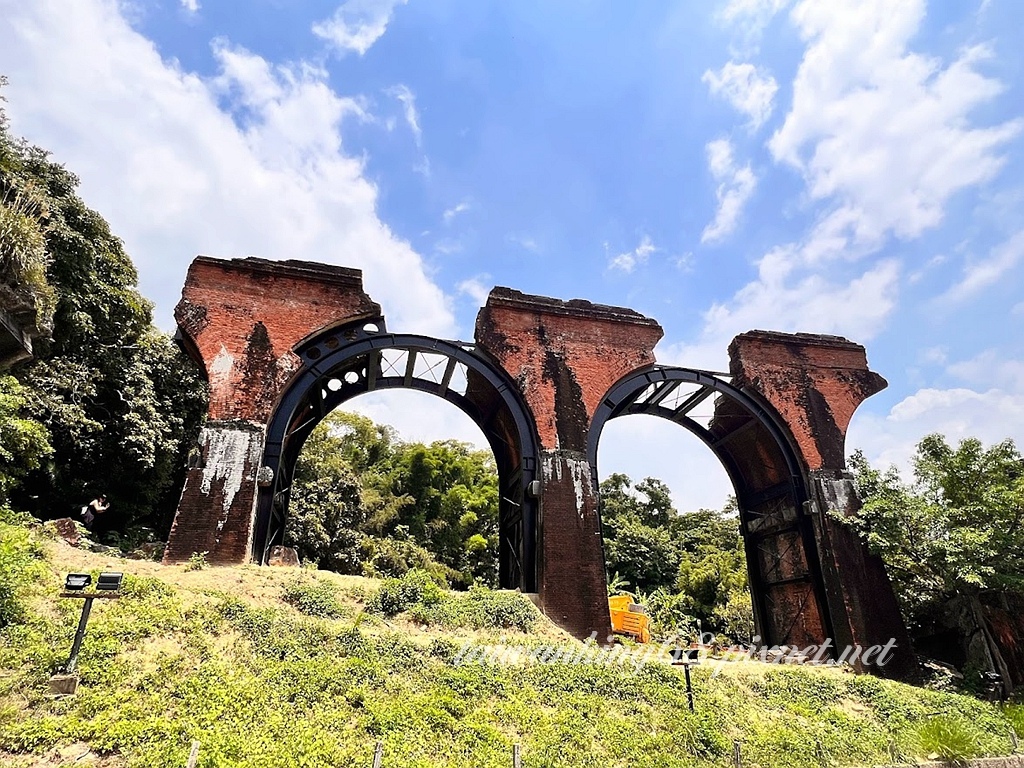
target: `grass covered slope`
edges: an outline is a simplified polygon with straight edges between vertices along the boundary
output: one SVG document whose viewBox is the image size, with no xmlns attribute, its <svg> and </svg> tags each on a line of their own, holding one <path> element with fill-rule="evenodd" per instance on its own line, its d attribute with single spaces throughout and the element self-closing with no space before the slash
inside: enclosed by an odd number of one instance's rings
<svg viewBox="0 0 1024 768">
<path fill-rule="evenodd" d="M 69 547 L 0 514 L 0 634 L 0 764 L 9 765 L 185 766 L 193 738 L 201 743 L 199 766 L 370 766 L 376 741 L 384 744 L 384 766 L 510 766 L 512 744 L 522 744 L 523 766 L 731 766 L 733 739 L 743 742 L 744 765 L 808 767 L 868 765 L 925 756 L 945 742 L 968 754 L 1006 754 L 1011 751 L 1010 722 L 995 708 L 972 699 L 829 670 L 733 663 L 715 677 L 710 666 L 694 670 L 698 712 L 689 713 L 681 670 L 663 665 L 459 665 L 456 658 L 465 644 L 572 647 L 574 643 L 536 614 L 523 597 L 483 591 L 451 596 L 419 577 L 386 583 L 305 571 L 248 567 L 191 570 L 93 555 Z M 47 698 L 47 677 L 66 659 L 81 602 L 56 599 L 65 571 L 120 569 L 130 574 L 121 600 L 96 603 L 79 664 L 83 682 L 76 698 Z"/>
</svg>

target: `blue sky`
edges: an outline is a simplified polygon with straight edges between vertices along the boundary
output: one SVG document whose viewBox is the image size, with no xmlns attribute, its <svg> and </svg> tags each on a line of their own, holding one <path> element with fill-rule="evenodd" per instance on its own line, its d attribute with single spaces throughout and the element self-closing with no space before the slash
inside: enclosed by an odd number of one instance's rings
<svg viewBox="0 0 1024 768">
<path fill-rule="evenodd" d="M 1024 7 L 1014 0 L 926 3 L 919 0 L 720 0 L 716 2 L 488 2 L 481 0 L 218 1 L 0 0 L 0 71 L 10 79 L 7 109 L 14 131 L 47 148 L 82 178 L 82 194 L 126 242 L 161 325 L 168 328 L 187 265 L 195 254 L 310 259 L 361 267 L 370 293 L 385 306 L 390 329 L 471 339 L 475 313 L 492 285 L 631 307 L 659 319 L 667 334 L 657 353 L 664 363 L 723 369 L 731 336 L 753 328 L 842 334 L 867 346 L 871 363 L 891 384 L 857 412 L 848 443 L 878 462 L 905 464 L 916 442 L 930 431 L 1024 442 L 1024 290 L 1024 54 Z M 601 470 L 663 477 L 682 506 L 718 505 L 728 489 L 710 454 L 677 428 L 633 416 L 610 426 L 600 455 Z M 353 402 L 411 437 L 481 439 L 453 408 L 435 408 L 406 392 Z"/>
</svg>

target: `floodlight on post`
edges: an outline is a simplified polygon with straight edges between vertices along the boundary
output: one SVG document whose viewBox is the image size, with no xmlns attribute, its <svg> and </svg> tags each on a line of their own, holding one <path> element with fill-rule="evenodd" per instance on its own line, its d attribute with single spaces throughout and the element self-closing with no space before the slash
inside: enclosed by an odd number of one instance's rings
<svg viewBox="0 0 1024 768">
<path fill-rule="evenodd" d="M 65 591 L 70 592 L 82 591 L 92 583 L 92 578 L 91 574 L 71 573 L 66 576 L 64 587 Z"/>
<path fill-rule="evenodd" d="M 119 591 L 123 580 L 123 573 L 117 572 L 105 572 L 100 574 L 96 585 L 96 589 L 102 591 Z"/>
<path fill-rule="evenodd" d="M 93 600 L 98 598 L 113 599 L 120 597 L 120 589 L 123 579 L 123 572 L 105 572 L 100 574 L 93 591 L 89 592 L 84 591 L 93 583 L 92 574 L 75 573 L 67 574 L 61 596 L 67 598 L 79 598 L 84 600 L 80 618 L 69 657 L 62 669 L 62 675 L 55 675 L 51 680 L 51 687 L 63 694 L 73 694 L 77 688 L 77 677 L 74 673 L 91 611 Z"/>
</svg>

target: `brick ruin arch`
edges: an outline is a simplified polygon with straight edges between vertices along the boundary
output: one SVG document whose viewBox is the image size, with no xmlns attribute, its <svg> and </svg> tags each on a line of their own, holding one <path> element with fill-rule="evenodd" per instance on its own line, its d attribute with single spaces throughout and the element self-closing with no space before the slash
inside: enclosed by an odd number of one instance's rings
<svg viewBox="0 0 1024 768">
<path fill-rule="evenodd" d="M 271 546 L 282 543 L 293 471 L 305 440 L 326 415 L 350 399 L 364 393 L 393 388 L 416 389 L 442 398 L 458 407 L 481 428 L 494 455 L 499 479 L 499 582 L 502 587 L 536 592 L 536 494 L 530 492 L 535 479 L 537 450 L 532 419 L 514 383 L 508 375 L 470 345 L 420 336 L 387 334 L 383 316 L 368 323 L 361 320 L 328 329 L 301 343 L 295 352 L 307 365 L 293 377 L 276 408 L 267 431 L 261 468 L 272 479 L 258 497 L 252 554 L 255 561 L 265 563 Z"/>
<path fill-rule="evenodd" d="M 374 389 L 405 387 L 430 392 L 458 406 L 480 426 L 495 453 L 503 499 L 499 513 L 501 585 L 535 593 L 546 615 L 579 638 L 607 636 L 610 631 L 595 454 L 602 429 L 608 419 L 645 412 L 670 419 L 698 435 L 721 460 L 737 490 L 758 632 L 767 644 L 875 645 L 897 640 L 896 658 L 880 672 L 897 677 L 911 674 L 916 662 L 882 563 L 839 518 L 855 514 L 860 505 L 844 464 L 845 432 L 856 406 L 886 383 L 868 369 L 864 348 L 837 337 L 755 331 L 737 337 L 730 346 L 730 377 L 658 365 L 653 351 L 663 332 L 657 322 L 628 309 L 525 295 L 507 288 L 495 288 L 478 314 L 473 344 L 387 333 L 379 307 L 364 293 L 359 271 L 307 262 L 198 258 L 192 263 L 176 314 L 181 342 L 206 371 L 210 386 L 209 414 L 190 467 L 165 554 L 165 563 L 179 562 L 200 551 L 213 563 L 260 562 L 283 530 L 291 471 L 305 438 L 320 419 L 345 400 Z M 704 425 L 692 417 L 699 402 L 712 403 L 714 416 Z"/>
</svg>

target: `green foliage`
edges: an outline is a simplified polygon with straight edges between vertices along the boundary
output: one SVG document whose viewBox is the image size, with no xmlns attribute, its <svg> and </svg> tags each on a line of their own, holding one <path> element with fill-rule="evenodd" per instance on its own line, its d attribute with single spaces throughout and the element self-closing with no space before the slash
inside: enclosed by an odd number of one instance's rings
<svg viewBox="0 0 1024 768">
<path fill-rule="evenodd" d="M 394 616 L 417 605 L 428 606 L 434 605 L 442 601 L 444 597 L 442 589 L 427 572 L 412 569 L 399 578 L 386 579 L 378 590 L 370 599 L 367 606 L 370 611 L 387 616 Z"/>
<path fill-rule="evenodd" d="M 199 571 L 208 567 L 206 556 L 209 552 L 193 552 L 186 561 L 185 568 L 186 571 Z"/>
<path fill-rule="evenodd" d="M 64 516 L 100 492 L 106 492 L 112 503 L 113 526 L 145 518 L 166 531 L 183 482 L 185 459 L 205 411 L 206 387 L 200 372 L 167 337 L 151 327 L 151 307 L 137 291 L 135 267 L 105 221 L 76 195 L 77 179 L 40 149 L 9 137 L 6 120 L 0 121 L 0 286 L 16 279 L 30 285 L 38 311 L 35 323 L 53 327 L 34 341 L 35 359 L 14 372 L 23 386 L 20 419 L 29 418 L 47 427 L 53 461 L 39 463 L 20 478 L 11 501 L 42 516 Z M 23 467 L 31 462 L 31 453 L 18 459 Z"/>
<path fill-rule="evenodd" d="M 958 762 L 981 756 L 983 752 L 974 730 L 960 720 L 945 716 L 927 718 L 917 729 L 915 735 L 917 752 L 920 757 L 933 760 L 937 759 L 948 762 Z"/>
<path fill-rule="evenodd" d="M 307 615 L 328 618 L 338 618 L 346 613 L 338 601 L 337 591 L 334 585 L 327 581 L 313 577 L 299 576 L 286 584 L 282 596 L 284 601 L 292 605 L 301 612 Z"/>
<path fill-rule="evenodd" d="M 978 756 L 1010 753 L 1009 722 L 995 706 L 966 697 L 921 690 L 889 681 L 814 669 L 769 667 L 755 664 L 728 665 L 719 672 L 705 664 L 692 671 L 698 711 L 689 713 L 681 671 L 661 664 L 567 664 L 583 647 L 569 640 L 547 648 L 540 636 L 517 634 L 513 643 L 550 661 L 524 665 L 460 663 L 462 649 L 510 641 L 507 630 L 420 627 L 407 633 L 370 617 L 358 625 L 299 614 L 284 607 L 260 607 L 236 596 L 185 591 L 151 578 L 126 577 L 122 599 L 97 602 L 80 658 L 81 686 L 76 697 L 54 700 L 45 695 L 47 678 L 64 657 L 78 617 L 78 603 L 52 600 L 60 569 L 39 559 L 38 534 L 7 513 L 0 513 L 0 541 L 15 544 L 41 572 L 22 582 L 52 584 L 49 596 L 22 593 L 22 619 L 0 630 L 0 754 L 26 761 L 78 741 L 112 761 L 142 768 L 185 765 L 193 738 L 201 741 L 200 764 L 203 768 L 371 765 L 375 742 L 383 742 L 385 763 L 422 768 L 503 768 L 509 764 L 512 744 L 522 744 L 524 766 L 556 768 L 594 768 L 599 765 L 716 768 L 730 763 L 733 738 L 743 743 L 744 764 L 814 768 L 906 762 L 921 752 L 920 730 L 932 712 L 945 719 Z M 528 605 L 522 596 L 479 589 L 444 596 L 430 608 L 439 610 L 452 601 L 518 600 Z M 295 574 L 271 570 L 264 574 L 288 590 Z M 224 585 L 233 585 L 241 570 L 224 569 Z M 17 537 L 1 526 L 17 527 Z"/>
<path fill-rule="evenodd" d="M 360 496 L 359 480 L 346 462 L 331 428 L 336 420 L 330 417 L 308 439 L 296 465 L 295 484 L 290 501 L 286 535 L 294 545 L 301 559 L 317 562 L 321 568 L 345 574 L 359 574 L 362 569 L 361 551 L 365 535 L 362 530 L 367 518 Z"/>
<path fill-rule="evenodd" d="M 53 451 L 49 443 L 49 434 L 45 427 L 37 421 L 24 415 L 27 402 L 24 391 L 20 384 L 12 376 L 0 376 L 0 504 L 6 503 L 10 493 L 29 472 L 38 469 Z"/>
<path fill-rule="evenodd" d="M 465 586 L 478 582 L 492 585 L 497 579 L 497 478 L 492 456 L 455 441 L 441 441 L 428 445 L 401 442 L 392 428 L 376 425 L 364 416 L 334 411 L 310 435 L 297 462 L 287 535 L 302 557 L 317 561 L 320 567 L 342 573 L 394 578 L 412 569 L 427 570 L 439 579 Z"/>
<path fill-rule="evenodd" d="M 1024 705 L 1018 704 L 1009 704 L 1004 707 L 1003 712 L 1018 737 L 1024 738 Z"/>
<path fill-rule="evenodd" d="M 434 604 L 420 604 L 411 606 L 411 617 L 424 624 L 453 628 L 490 629 L 511 629 L 526 633 L 533 628 L 539 617 L 538 611 L 528 598 L 517 592 L 497 591 L 484 587 L 474 587 L 466 593 L 451 594 Z"/>
<path fill-rule="evenodd" d="M 1024 589 L 1024 460 L 1009 439 L 986 450 L 977 439 L 965 439 L 954 449 L 939 435 L 931 435 L 920 442 L 914 462 L 915 482 L 906 484 L 893 466 L 883 472 L 871 467 L 861 452 L 855 453 L 850 462 L 864 505 L 859 518 L 853 521 L 872 549 L 883 557 L 903 606 L 912 622 L 925 616 L 937 606 L 956 595 L 976 595 L 983 589 L 1007 589 L 1018 593 Z"/>
<path fill-rule="evenodd" d="M 30 184 L 19 185 L 8 183 L 0 186 L 0 306 L 18 319 L 26 332 L 32 337 L 46 337 L 51 332 L 56 296 L 46 277 L 48 262 L 43 224 L 46 214 L 45 201 Z"/>
<path fill-rule="evenodd" d="M 0 629 L 23 620 L 25 611 L 24 600 L 33 583 L 43 572 L 41 563 L 42 551 L 38 543 L 33 539 L 25 528 L 23 519 L 6 507 L 0 506 Z"/>
<path fill-rule="evenodd" d="M 634 485 L 627 475 L 614 474 L 601 484 L 602 521 L 605 539 L 606 566 L 621 589 L 627 585 L 636 590 L 640 601 L 647 606 L 655 636 L 696 635 L 698 624 L 702 633 L 709 632 L 731 640 L 747 641 L 753 632 L 753 614 L 747 578 L 746 558 L 736 519 L 733 500 L 720 512 L 706 510 L 681 514 L 673 508 L 667 486 L 652 477 Z"/>
</svg>

